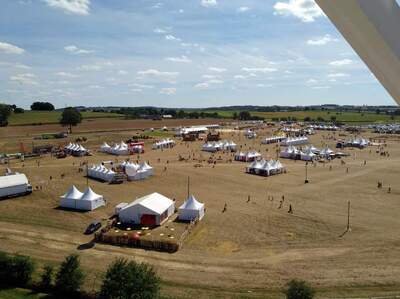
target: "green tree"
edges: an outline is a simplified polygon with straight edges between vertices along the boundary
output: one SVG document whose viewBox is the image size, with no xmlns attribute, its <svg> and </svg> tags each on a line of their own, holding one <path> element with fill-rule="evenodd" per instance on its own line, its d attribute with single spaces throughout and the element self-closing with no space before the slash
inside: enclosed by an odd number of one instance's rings
<svg viewBox="0 0 400 299">
<path fill-rule="evenodd" d="M 250 112 L 246 111 L 241 111 L 238 116 L 239 120 L 247 120 L 251 119 L 251 115 Z"/>
<path fill-rule="evenodd" d="M 48 265 L 46 265 L 43 270 L 43 272 L 41 275 L 40 283 L 39 285 L 41 289 L 45 291 L 49 291 L 52 287 L 53 281 L 53 274 L 54 270 L 52 266 Z"/>
<path fill-rule="evenodd" d="M 69 126 L 69 130 L 71 134 L 72 131 L 72 126 L 77 126 L 82 120 L 82 115 L 76 108 L 70 107 L 64 109 L 60 120 L 60 124 L 64 126 Z"/>
<path fill-rule="evenodd" d="M 118 259 L 109 266 L 102 284 L 100 294 L 100 298 L 105 299 L 148 299 L 157 298 L 159 294 L 159 278 L 152 267 L 145 263 L 138 263 L 133 261 L 129 262 L 125 259 Z"/>
<path fill-rule="evenodd" d="M 284 293 L 286 294 L 286 298 L 289 299 L 310 299 L 314 298 L 315 292 L 313 288 L 308 284 L 304 281 L 298 280 L 291 280 L 288 284 L 286 289 Z"/>
<path fill-rule="evenodd" d="M 330 119 L 332 122 L 336 122 L 337 118 L 336 116 L 331 116 Z"/>
<path fill-rule="evenodd" d="M 84 274 L 82 270 L 81 270 L 79 258 L 77 255 L 68 255 L 61 265 L 59 270 L 56 276 L 55 289 L 57 293 L 64 295 L 73 295 L 79 292 L 83 282 L 84 278 Z"/>
<path fill-rule="evenodd" d="M 0 104 L 0 126 L 7 126 L 8 124 L 8 119 L 11 114 L 12 110 L 11 106 L 6 104 Z"/>
<path fill-rule="evenodd" d="M 27 285 L 31 280 L 35 267 L 34 262 L 29 257 L 25 256 L 18 255 L 13 257 L 3 252 L 0 252 L 0 283 L 7 286 L 16 286 L 23 287 Z"/>
<path fill-rule="evenodd" d="M 11 273 L 10 273 L 13 284 L 14 285 L 23 287 L 27 285 L 31 280 L 32 279 L 32 275 L 35 269 L 35 265 L 32 259 L 28 256 L 16 255 L 16 256 L 12 258 L 12 269 Z"/>
<path fill-rule="evenodd" d="M 238 119 L 238 114 L 235 110 L 235 113 L 234 111 L 232 117 L 234 120 Z"/>
<path fill-rule="evenodd" d="M 37 101 L 39 102 L 34 102 L 31 106 L 31 110 L 36 111 L 54 111 L 55 109 L 54 105 L 48 102 L 41 102 Z"/>
</svg>

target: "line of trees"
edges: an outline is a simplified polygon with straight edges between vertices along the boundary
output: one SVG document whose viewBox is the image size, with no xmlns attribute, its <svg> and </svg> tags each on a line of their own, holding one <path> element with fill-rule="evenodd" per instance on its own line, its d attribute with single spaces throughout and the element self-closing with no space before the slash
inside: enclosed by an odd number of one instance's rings
<svg viewBox="0 0 400 299">
<path fill-rule="evenodd" d="M 124 115 L 128 118 L 134 119 L 145 118 L 161 119 L 162 115 L 169 115 L 173 118 L 183 119 L 184 118 L 190 118 L 194 119 L 203 118 L 223 118 L 218 112 L 194 111 L 179 109 L 181 110 L 171 109 L 167 109 L 151 107 L 133 107 L 129 108 L 120 108 L 119 113 Z"/>
<path fill-rule="evenodd" d="M 150 299 L 159 297 L 160 284 L 160 280 L 153 267 L 145 263 L 139 263 L 120 258 L 115 260 L 108 268 L 104 276 L 99 293 L 87 293 L 82 290 L 82 286 L 85 281 L 86 276 L 80 265 L 80 258 L 76 255 L 70 255 L 66 257 L 57 270 L 50 265 L 45 265 L 41 271 L 39 282 L 33 282 L 33 277 L 37 268 L 35 263 L 30 257 L 19 255 L 12 256 L 0 251 L 0 288 L 13 287 L 29 288 L 38 291 L 48 293 L 54 298 L 79 298 L 120 299 Z"/>
</svg>

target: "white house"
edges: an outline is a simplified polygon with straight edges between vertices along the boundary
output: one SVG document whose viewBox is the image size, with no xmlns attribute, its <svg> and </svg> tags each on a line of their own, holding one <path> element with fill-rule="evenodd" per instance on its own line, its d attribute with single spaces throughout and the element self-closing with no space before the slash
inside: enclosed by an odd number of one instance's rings
<svg viewBox="0 0 400 299">
<path fill-rule="evenodd" d="M 193 195 L 190 195 L 188 199 L 179 207 L 179 214 L 178 219 L 184 221 L 191 221 L 196 219 L 201 220 L 204 216 L 204 204 L 197 201 Z"/>
<path fill-rule="evenodd" d="M 126 205 L 119 205 L 118 208 L 119 209 L 118 216 L 119 220 L 123 223 L 130 223 L 134 224 L 147 225 L 151 226 L 160 225 L 166 221 L 175 211 L 175 207 L 174 202 L 170 199 L 158 193 L 152 193 L 141 198 L 137 199 L 131 203 Z"/>
</svg>

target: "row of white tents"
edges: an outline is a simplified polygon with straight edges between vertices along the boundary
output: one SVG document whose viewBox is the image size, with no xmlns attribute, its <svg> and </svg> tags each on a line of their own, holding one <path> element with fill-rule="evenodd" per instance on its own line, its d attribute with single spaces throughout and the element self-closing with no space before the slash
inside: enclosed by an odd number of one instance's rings
<svg viewBox="0 0 400 299">
<path fill-rule="evenodd" d="M 353 138 L 355 139 L 350 139 L 345 142 L 346 147 L 347 146 L 351 146 L 356 147 L 363 148 L 367 147 L 370 143 L 369 140 L 362 138 Z"/>
<path fill-rule="evenodd" d="M 232 151 L 230 152 L 236 151 L 237 145 L 233 141 L 229 141 L 225 140 L 224 141 L 208 142 L 204 144 L 203 143 L 202 150 L 205 151 L 209 152 L 226 151 Z"/>
<path fill-rule="evenodd" d="M 311 145 L 312 146 L 308 146 L 303 149 L 298 149 L 294 146 L 290 146 L 282 150 L 280 154 L 280 157 L 290 159 L 300 160 L 307 161 L 312 161 L 316 160 L 320 158 L 325 158 L 327 159 L 334 158 L 336 155 L 333 150 L 332 150 L 327 147 L 326 147 L 321 150 L 318 149 Z"/>
<path fill-rule="evenodd" d="M 80 210 L 85 211 L 90 211 L 106 205 L 106 201 L 102 195 L 96 194 L 89 186 L 84 193 L 81 192 L 73 185 L 65 194 L 60 197 L 60 207 L 64 208 Z"/>
<path fill-rule="evenodd" d="M 154 149 L 171 148 L 175 146 L 175 141 L 169 138 L 165 138 L 167 139 L 163 139 L 154 143 L 152 147 Z"/>
<path fill-rule="evenodd" d="M 145 179 L 153 175 L 154 175 L 154 168 L 149 165 L 148 163 L 144 162 L 143 162 L 139 164 L 131 162 L 123 161 L 120 165 L 123 169 L 124 171 L 127 176 L 128 180 L 140 180 Z"/>
<path fill-rule="evenodd" d="M 128 155 L 131 153 L 139 153 L 139 154 L 144 152 L 144 147 L 140 145 L 137 145 L 130 147 L 125 143 L 122 141 L 119 143 L 117 143 L 112 146 L 108 145 L 105 141 L 102 146 L 101 144 L 100 151 L 102 152 L 111 154 L 116 155 Z"/>
<path fill-rule="evenodd" d="M 254 161 L 249 165 L 246 168 L 246 172 L 252 174 L 260 175 L 265 176 L 269 176 L 283 173 L 285 172 L 285 168 L 282 163 L 278 160 L 265 160 L 263 159 L 259 161 Z"/>
<path fill-rule="evenodd" d="M 261 157 L 261 154 L 256 151 L 250 151 L 245 153 L 240 151 L 236 153 L 234 157 L 235 161 L 247 162 L 251 162 L 255 160 L 256 160 Z"/>
<path fill-rule="evenodd" d="M 263 144 L 268 144 L 281 142 L 287 138 L 288 137 L 282 136 L 271 136 L 273 137 L 268 137 L 264 138 L 261 142 Z"/>
<path fill-rule="evenodd" d="M 309 142 L 308 137 L 304 136 L 299 136 L 301 137 L 289 137 L 285 139 L 280 143 L 285 146 L 296 145 L 300 145 L 307 144 Z"/>
<path fill-rule="evenodd" d="M 309 125 L 308 128 L 311 128 L 317 130 L 321 130 L 336 131 L 340 129 L 338 126 L 332 125 L 326 125 L 320 124 L 322 125 Z"/>
<path fill-rule="evenodd" d="M 89 151 L 80 144 L 74 143 L 70 143 L 64 147 L 64 150 L 69 153 L 75 155 L 82 156 L 87 154 L 88 152 Z"/>
<path fill-rule="evenodd" d="M 107 182 L 112 182 L 116 173 L 113 170 L 109 169 L 103 165 L 101 164 L 99 165 L 93 165 L 90 167 L 89 167 L 87 171 L 87 175 L 92 178 L 93 178 Z"/>
</svg>

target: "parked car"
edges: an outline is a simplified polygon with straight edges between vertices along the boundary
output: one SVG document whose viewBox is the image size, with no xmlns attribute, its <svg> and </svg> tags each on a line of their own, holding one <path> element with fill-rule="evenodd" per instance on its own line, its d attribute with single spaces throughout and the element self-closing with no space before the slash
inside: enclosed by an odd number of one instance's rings
<svg viewBox="0 0 400 299">
<path fill-rule="evenodd" d="M 86 228 L 85 233 L 87 235 L 93 234 L 95 232 L 99 229 L 100 229 L 102 225 L 101 226 L 101 222 L 96 220 L 97 221 L 94 221 Z"/>
</svg>

